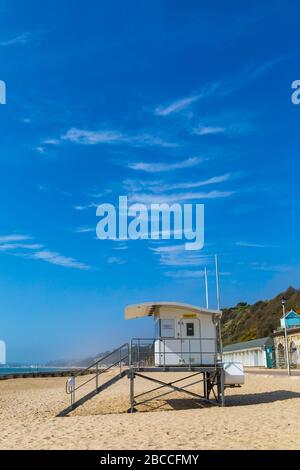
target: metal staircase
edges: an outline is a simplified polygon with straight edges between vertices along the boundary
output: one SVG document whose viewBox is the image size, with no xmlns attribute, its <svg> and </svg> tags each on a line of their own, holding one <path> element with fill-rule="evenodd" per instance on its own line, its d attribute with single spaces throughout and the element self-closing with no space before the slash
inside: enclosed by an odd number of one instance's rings
<svg viewBox="0 0 300 470">
<path fill-rule="evenodd" d="M 185 342 L 185 349 L 181 346 L 178 350 L 178 339 L 173 340 L 176 344 L 168 349 L 165 343 L 171 339 L 135 338 L 129 343 L 125 343 L 87 367 L 69 377 L 66 383 L 66 392 L 70 397 L 70 405 L 59 413 L 58 417 L 66 416 L 72 411 L 126 376 L 129 380 L 129 399 L 130 405 L 129 412 L 135 412 L 137 406 L 142 405 L 154 399 L 167 395 L 172 392 L 164 392 L 155 397 L 145 398 L 146 394 L 158 391 L 165 387 L 172 391 L 182 392 L 197 400 L 201 406 L 208 404 L 218 406 L 225 406 L 224 391 L 226 387 L 223 364 L 218 358 L 216 350 L 202 350 L 201 343 L 198 350 L 192 347 L 191 340 L 188 340 L 188 346 Z M 156 383 L 157 387 L 135 395 L 135 377 Z M 188 373 L 190 376 L 183 376 L 166 382 L 159 380 L 156 374 L 162 372 L 166 373 L 171 372 L 175 373 L 180 372 Z M 203 391 L 202 395 L 193 391 L 188 391 L 187 388 L 198 383 L 202 385 Z M 183 386 L 180 382 L 195 376 L 196 381 Z M 200 339 L 216 342 L 216 338 L 194 338 L 197 345 Z M 154 346 L 157 341 L 164 346 L 157 351 Z M 106 373 L 112 369 L 113 374 L 107 377 Z M 229 386 L 237 386 L 239 382 Z M 142 401 L 136 400 L 143 397 Z M 151 378 L 151 373 L 155 373 Z"/>
<path fill-rule="evenodd" d="M 125 343 L 87 367 L 71 376 L 70 376 L 66 382 L 66 393 L 70 396 L 71 404 L 57 415 L 59 417 L 67 416 L 72 411 L 89 400 L 100 392 L 106 389 L 128 374 L 129 358 L 129 343 Z M 111 378 L 101 383 L 100 378 L 112 368 L 119 368 L 119 372 Z M 88 380 L 83 381 L 79 381 L 79 377 L 85 376 L 90 372 Z M 84 386 L 88 388 L 78 399 L 78 394 L 79 390 L 84 390 Z"/>
</svg>

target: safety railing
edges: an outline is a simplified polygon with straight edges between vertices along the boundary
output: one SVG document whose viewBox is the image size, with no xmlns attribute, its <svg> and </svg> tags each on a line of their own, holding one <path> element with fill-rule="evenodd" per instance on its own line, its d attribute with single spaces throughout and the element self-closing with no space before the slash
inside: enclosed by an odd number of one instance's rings
<svg viewBox="0 0 300 470">
<path fill-rule="evenodd" d="M 71 407 L 76 402 L 76 392 L 88 384 L 93 385 L 89 393 L 93 392 L 97 393 L 101 387 L 99 380 L 100 375 L 105 373 L 113 368 L 119 368 L 119 376 L 122 376 L 123 367 L 129 365 L 129 343 L 124 343 L 124 344 L 96 361 L 92 364 L 71 376 L 70 376 L 66 382 L 66 393 L 71 395 Z M 87 378 L 88 379 L 77 384 L 78 377 L 85 375 L 90 371 L 92 377 Z"/>
<path fill-rule="evenodd" d="M 220 352 L 218 350 L 217 338 L 210 338 L 198 337 L 196 338 L 133 338 L 131 341 L 131 364 L 133 367 L 182 366 L 196 366 L 207 365 L 216 366 L 221 358 Z"/>
</svg>

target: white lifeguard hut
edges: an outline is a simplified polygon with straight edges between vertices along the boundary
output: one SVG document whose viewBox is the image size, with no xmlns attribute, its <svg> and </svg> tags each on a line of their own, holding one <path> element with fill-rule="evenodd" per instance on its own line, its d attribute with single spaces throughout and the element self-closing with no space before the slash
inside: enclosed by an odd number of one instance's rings
<svg viewBox="0 0 300 470">
<path fill-rule="evenodd" d="M 150 302 L 126 307 L 125 318 L 130 319 L 144 317 L 153 316 L 154 320 L 154 328 L 155 332 L 153 342 L 154 364 L 156 367 L 163 366 L 210 366 L 214 365 L 221 360 L 220 353 L 220 347 L 219 324 L 222 313 L 218 310 L 211 310 L 186 304 L 171 302 Z M 139 358 L 146 352 L 141 348 L 145 347 L 145 341 L 139 340 L 132 340 L 139 347 Z"/>
<path fill-rule="evenodd" d="M 244 373 L 242 364 L 222 361 L 221 321 L 222 313 L 220 307 L 218 273 L 218 263 L 216 255 L 216 276 L 217 310 L 208 309 L 208 295 L 207 272 L 205 268 L 206 298 L 206 308 L 182 303 L 164 301 L 160 302 L 146 302 L 125 307 L 125 316 L 126 320 L 152 316 L 154 320 L 154 338 L 134 338 L 95 362 L 82 371 L 77 372 L 72 379 L 66 385 L 66 392 L 71 395 L 71 406 L 61 412 L 59 416 L 65 416 L 68 412 L 121 379 L 126 375 L 130 381 L 130 405 L 129 412 L 135 412 L 138 406 L 145 404 L 154 399 L 153 392 L 157 392 L 165 388 L 184 393 L 196 399 L 200 407 L 207 403 L 211 405 L 224 406 L 225 402 L 225 397 L 224 393 L 226 388 L 240 386 L 244 383 Z M 90 377 L 85 382 L 76 384 L 76 377 L 95 370 L 95 389 L 80 399 L 75 400 L 75 392 L 91 381 Z M 155 384 L 155 388 L 136 394 L 135 389 L 135 380 L 136 376 Z M 119 369 L 119 373 L 103 383 L 99 385 L 99 375 L 114 367 Z M 176 373 L 171 381 L 166 382 L 159 378 L 159 373 L 178 372 L 179 378 Z M 200 384 L 198 393 L 187 388 L 195 384 Z M 185 383 L 188 379 L 194 380 L 190 384 Z M 168 393 L 164 392 L 156 397 L 164 396 Z M 179 385 L 184 381 L 185 385 Z"/>
</svg>

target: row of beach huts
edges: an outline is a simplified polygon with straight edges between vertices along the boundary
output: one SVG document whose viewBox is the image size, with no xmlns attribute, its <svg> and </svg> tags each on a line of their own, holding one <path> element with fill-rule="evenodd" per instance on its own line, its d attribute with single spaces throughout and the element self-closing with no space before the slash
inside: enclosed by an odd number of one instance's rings
<svg viewBox="0 0 300 470">
<path fill-rule="evenodd" d="M 300 315 L 292 309 L 281 318 L 280 327 L 269 337 L 260 338 L 249 341 L 227 345 L 223 347 L 223 359 L 230 362 L 240 362 L 246 367 L 282 368 L 287 368 L 287 359 L 286 348 L 288 351 L 288 356 L 290 367 L 295 368 L 300 368 Z"/>
</svg>

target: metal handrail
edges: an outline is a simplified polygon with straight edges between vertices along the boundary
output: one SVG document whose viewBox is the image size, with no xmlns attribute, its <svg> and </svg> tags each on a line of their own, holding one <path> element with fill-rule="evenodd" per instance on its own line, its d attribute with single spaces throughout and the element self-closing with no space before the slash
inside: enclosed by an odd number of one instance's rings
<svg viewBox="0 0 300 470">
<path fill-rule="evenodd" d="M 195 336 L 191 337 L 183 338 L 181 336 L 177 338 L 178 337 L 170 337 L 164 336 L 160 336 L 157 338 L 132 338 L 131 341 L 155 341 L 160 339 L 161 340 L 183 339 L 194 341 L 201 339 L 206 340 L 216 340 L 216 337 L 211 338 L 207 338 L 202 336 Z"/>
<path fill-rule="evenodd" d="M 129 343 L 124 343 L 124 344 L 112 351 L 106 355 L 100 358 L 95 362 L 84 369 L 80 370 L 80 371 L 73 375 L 73 377 L 77 377 L 77 376 L 81 375 L 91 368 L 96 366 L 100 362 L 106 359 L 120 350 L 127 346 L 129 352 Z"/>
<path fill-rule="evenodd" d="M 75 392 L 79 389 L 87 384 L 96 378 L 96 385 L 95 389 L 98 390 L 98 379 L 99 375 L 106 372 L 119 364 L 120 366 L 120 373 L 121 371 L 122 362 L 127 359 L 129 360 L 129 343 L 124 343 L 124 344 L 102 357 L 84 369 L 71 376 L 66 382 L 66 393 L 71 395 L 71 404 L 74 404 L 75 400 Z M 81 375 L 82 375 L 87 371 L 92 369 L 95 368 L 95 376 L 93 373 L 93 376 L 84 382 L 76 386 L 76 378 Z M 121 354 L 118 360 L 104 368 L 99 369 L 99 364 L 118 352 Z M 126 355 L 122 357 L 122 350 L 126 347 Z M 72 384 L 70 387 L 70 378 L 72 380 Z"/>
<path fill-rule="evenodd" d="M 153 338 L 132 338 L 131 343 L 131 363 L 140 364 L 149 359 L 154 359 L 156 354 L 160 354 L 162 361 L 162 365 L 166 366 L 166 358 L 171 357 L 175 355 L 179 355 L 183 361 L 184 365 L 188 364 L 189 366 L 193 366 L 192 355 L 199 355 L 200 361 L 201 364 L 203 361 L 203 356 L 213 356 L 213 362 L 215 367 L 218 362 L 218 354 L 221 354 L 216 344 L 213 351 L 202 350 L 203 346 L 202 342 L 209 341 L 213 341 L 215 343 L 216 337 L 189 337 L 185 338 L 179 337 L 169 338 L 161 337 Z M 166 342 L 172 342 L 172 341 L 176 342 L 180 341 L 181 347 L 179 351 L 175 350 L 170 351 L 166 351 Z M 153 348 L 156 341 L 163 345 L 158 352 L 146 350 L 150 348 Z M 200 342 L 200 349 L 195 351 L 191 351 L 191 344 L 194 344 Z M 188 341 L 188 351 L 182 351 L 182 341 Z M 141 360 L 141 352 L 143 357 L 143 350 L 145 347 L 145 357 Z M 187 364 L 185 361 L 187 358 Z"/>
</svg>

